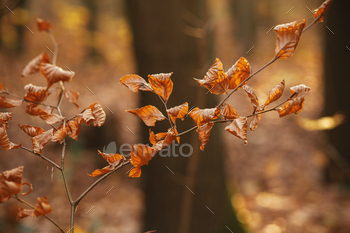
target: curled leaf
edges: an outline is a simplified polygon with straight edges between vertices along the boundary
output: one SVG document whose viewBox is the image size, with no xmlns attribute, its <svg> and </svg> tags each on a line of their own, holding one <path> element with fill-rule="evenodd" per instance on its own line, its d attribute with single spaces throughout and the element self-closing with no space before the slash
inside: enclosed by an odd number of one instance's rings
<svg viewBox="0 0 350 233">
<path fill-rule="evenodd" d="M 111 154 L 103 153 L 98 150 L 99 155 L 101 155 L 109 164 L 109 166 L 107 166 L 101 169 L 97 169 L 90 175 L 91 174 L 87 174 L 92 177 L 93 177 L 105 174 L 115 169 L 119 164 L 125 160 L 125 157 L 122 155 L 118 154 L 114 154 L 110 153 Z"/>
<path fill-rule="evenodd" d="M 241 117 L 232 121 L 232 123 L 224 129 L 244 141 L 244 145 L 246 145 L 248 144 L 247 137 L 247 118 L 245 117 Z"/>
<path fill-rule="evenodd" d="M 129 75 L 124 76 L 117 82 L 122 84 L 134 92 L 138 92 L 139 90 L 146 91 L 153 91 L 153 90 L 149 83 L 146 82 L 143 78 L 139 76 L 134 74 L 131 74 Z"/>
<path fill-rule="evenodd" d="M 16 149 L 22 146 L 20 145 L 22 144 L 17 145 L 9 141 L 6 130 L 7 129 L 9 128 L 9 124 L 8 121 L 12 119 L 12 113 L 6 112 L 2 113 L 0 113 L 0 146 L 1 146 L 7 151 L 12 149 Z"/>
<path fill-rule="evenodd" d="M 297 85 L 290 88 L 290 91 L 293 96 L 294 94 L 294 97 L 297 97 L 298 94 L 302 92 L 308 92 L 312 89 L 311 88 L 303 84 L 299 84 L 301 85 Z"/>
<path fill-rule="evenodd" d="M 0 174 L 0 203 L 6 202 L 10 197 L 15 195 L 16 194 L 20 193 L 22 184 L 22 180 L 23 166 L 18 167 L 11 170 L 5 171 Z"/>
<path fill-rule="evenodd" d="M 132 145 L 131 156 L 131 162 L 134 167 L 133 168 L 129 173 L 129 177 L 140 177 L 141 173 L 141 171 L 140 167 L 144 165 L 148 165 L 149 162 L 153 157 L 157 151 L 157 150 L 153 148 L 143 144 L 134 144 Z"/>
<path fill-rule="evenodd" d="M 275 50 L 276 58 L 281 59 L 287 59 L 292 56 L 297 46 L 306 21 L 305 22 L 305 18 L 299 25 L 296 21 L 290 23 L 277 25 L 273 30 L 276 32 L 276 41 Z"/>
<path fill-rule="evenodd" d="M 247 85 L 243 85 L 242 87 L 243 89 L 248 95 L 251 100 L 251 104 L 253 105 L 254 110 L 259 107 L 259 102 L 257 97 L 255 93 L 251 87 Z"/>
<path fill-rule="evenodd" d="M 262 112 L 263 110 L 264 112 L 265 106 L 266 105 L 261 105 L 261 106 L 257 108 L 255 112 L 257 115 L 255 115 L 254 114 L 253 119 L 250 123 L 249 129 L 252 131 L 254 131 L 254 129 L 256 129 L 261 118 L 261 115 L 263 114 L 257 114 L 258 113 Z"/>
<path fill-rule="evenodd" d="M 63 124 L 62 124 L 57 131 L 55 131 L 50 139 L 53 142 L 59 142 L 61 144 L 63 143 L 65 138 L 67 135 L 67 127 L 63 128 Z"/>
<path fill-rule="evenodd" d="M 197 107 L 191 111 L 187 114 L 197 123 L 198 128 L 202 125 L 212 120 L 217 119 L 220 115 L 220 110 L 218 107 L 207 109 L 200 109 Z"/>
<path fill-rule="evenodd" d="M 327 0 L 323 2 L 319 8 L 315 10 L 313 14 L 314 14 L 314 18 L 317 19 L 319 16 L 320 18 L 316 21 L 321 22 L 325 21 L 324 20 L 325 15 L 330 6 L 333 1 L 334 0 Z"/>
<path fill-rule="evenodd" d="M 251 68 L 249 62 L 243 57 L 241 57 L 226 73 L 227 78 L 229 81 L 229 89 L 234 89 L 239 85 L 246 79 L 250 76 L 251 70 Z M 243 85 L 247 83 L 247 81 L 243 84 L 241 85 Z M 239 89 L 243 87 L 238 88 Z"/>
<path fill-rule="evenodd" d="M 54 113 L 50 114 L 40 115 L 40 118 L 46 122 L 46 123 L 50 125 L 58 123 L 63 121 L 65 118 Z"/>
<path fill-rule="evenodd" d="M 139 109 L 131 110 L 125 110 L 128 112 L 133 114 L 137 116 L 148 126 L 155 126 L 155 122 L 158 121 L 160 121 L 166 119 L 164 115 L 154 106 L 150 105 L 148 105 Z"/>
<path fill-rule="evenodd" d="M 212 128 L 214 124 L 215 123 L 209 122 L 201 126 L 196 130 L 199 136 L 201 143 L 200 149 L 203 151 L 209 139 L 210 133 Z"/>
<path fill-rule="evenodd" d="M 24 218 L 27 217 L 31 216 L 32 218 L 34 215 L 34 209 L 24 209 L 23 207 L 19 207 L 16 217 L 17 221 L 19 221 L 19 220 Z"/>
<path fill-rule="evenodd" d="M 277 100 L 282 96 L 284 89 L 285 85 L 285 81 L 283 79 L 282 82 L 274 87 L 273 89 L 269 91 L 269 96 L 265 103 L 265 107 L 266 106 L 271 103 Z"/>
<path fill-rule="evenodd" d="M 280 117 L 282 117 L 292 113 L 296 113 L 296 114 L 303 110 L 304 102 L 304 97 L 295 97 L 297 98 L 293 98 L 290 100 L 285 104 L 281 107 L 277 109 L 278 112 Z"/>
<path fill-rule="evenodd" d="M 65 82 L 69 82 L 71 81 L 75 74 L 73 71 L 70 71 L 64 70 L 58 66 L 47 63 L 42 63 L 40 67 L 40 70 L 43 75 L 47 80 L 47 88 L 48 88 L 55 83 L 56 83 L 60 81 Z"/>
<path fill-rule="evenodd" d="M 154 133 L 150 128 L 149 131 L 149 140 L 152 144 L 153 145 L 157 143 L 159 141 L 165 138 L 167 134 L 168 133 L 162 132 L 164 133 L 160 133 L 154 134 Z"/>
<path fill-rule="evenodd" d="M 172 144 L 173 141 L 177 140 L 179 144 L 179 137 L 176 137 L 177 131 L 176 132 L 176 127 L 173 128 L 175 129 L 171 128 L 169 129 L 165 136 L 164 140 L 157 141 L 156 145 L 155 143 L 153 147 L 153 148 L 159 151 L 165 147 Z"/>
<path fill-rule="evenodd" d="M 100 102 L 95 102 L 85 109 L 83 113 L 82 114 L 82 118 L 85 121 L 86 125 L 89 125 L 93 123 L 94 126 L 100 127 L 105 123 L 106 115 L 103 109 L 99 103 Z"/>
<path fill-rule="evenodd" d="M 170 78 L 172 74 L 172 72 L 170 73 L 162 73 L 158 74 L 148 75 L 149 79 L 148 80 L 150 85 L 158 96 L 162 97 L 165 102 L 167 102 L 172 92 L 173 88 L 173 83 L 171 79 Z"/>
<path fill-rule="evenodd" d="M 183 121 L 185 116 L 188 111 L 188 104 L 186 101 L 184 104 L 168 109 L 167 112 L 169 115 L 173 123 L 175 124 L 176 117 L 177 118 L 181 118 Z"/>
<path fill-rule="evenodd" d="M 70 102 L 74 104 L 79 108 L 80 108 L 79 103 L 78 105 L 79 92 L 78 92 L 71 90 L 65 90 L 64 94 L 65 96 L 69 101 Z"/>
<path fill-rule="evenodd" d="M 27 134 L 31 137 L 34 137 L 44 132 L 45 132 L 44 129 L 39 127 L 27 125 L 22 125 L 18 124 L 18 125 L 21 129 L 21 130 Z"/>
<path fill-rule="evenodd" d="M 29 84 L 24 87 L 24 88 L 27 92 L 24 98 L 26 100 L 31 102 L 40 103 L 44 101 L 50 93 L 47 89 L 46 87 L 42 87 L 33 85 L 31 84 Z"/>
<path fill-rule="evenodd" d="M 240 117 L 236 110 L 230 105 L 226 103 L 224 103 L 222 110 L 221 108 L 221 113 L 224 117 L 226 119 L 235 119 L 239 117 Z"/>
<path fill-rule="evenodd" d="M 45 197 L 44 195 L 42 202 L 40 197 L 37 198 L 37 203 L 36 203 L 34 212 L 34 216 L 38 217 L 39 216 L 45 215 L 51 213 L 53 210 L 47 201 L 46 195 Z"/>
<path fill-rule="evenodd" d="M 43 30 L 47 31 L 52 30 L 52 28 L 51 24 L 47 22 L 47 21 L 37 17 L 35 17 L 35 20 L 37 23 L 39 31 L 43 31 Z"/>
<path fill-rule="evenodd" d="M 36 153 L 41 154 L 44 147 L 52 137 L 53 135 L 53 129 L 48 130 L 36 136 L 31 138 L 33 145 L 33 151 Z"/>
<path fill-rule="evenodd" d="M 40 108 L 36 107 L 37 105 L 38 104 L 28 103 L 26 107 L 26 113 L 28 113 L 30 115 L 35 116 L 39 116 L 48 114 L 52 112 L 52 110 L 49 106 L 48 108 L 44 110 Z"/>
<path fill-rule="evenodd" d="M 8 108 L 21 106 L 23 102 L 23 100 L 17 100 L 9 99 L 3 96 L 0 96 L 0 108 Z"/>
<path fill-rule="evenodd" d="M 39 71 L 41 63 L 49 63 L 50 61 L 49 57 L 48 56 L 45 52 L 43 52 L 30 61 L 25 67 L 22 72 L 21 76 L 24 77 L 28 76 L 35 73 Z"/>
</svg>

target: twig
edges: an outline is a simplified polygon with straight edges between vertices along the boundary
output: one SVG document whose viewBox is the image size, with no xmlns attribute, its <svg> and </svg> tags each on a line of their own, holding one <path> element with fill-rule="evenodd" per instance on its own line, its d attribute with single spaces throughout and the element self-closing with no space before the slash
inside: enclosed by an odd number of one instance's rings
<svg viewBox="0 0 350 233">
<path fill-rule="evenodd" d="M 56 64 L 58 49 L 58 45 L 54 36 L 53 35 L 52 31 L 50 30 L 49 29 L 48 33 L 52 42 L 54 46 L 54 51 L 52 64 L 54 65 Z"/>
<path fill-rule="evenodd" d="M 164 105 L 165 107 L 165 109 L 167 113 L 169 124 L 170 122 L 171 128 L 173 128 L 173 125 L 170 117 L 168 112 L 167 112 L 168 108 L 167 109 L 167 104 L 158 94 L 158 96 Z"/>
<path fill-rule="evenodd" d="M 30 149 L 23 146 L 20 147 L 20 148 L 32 153 L 38 156 L 44 160 L 50 163 L 54 166 L 61 171 L 62 171 L 62 168 L 54 162 L 51 160 L 40 154 L 35 152 L 32 150 L 30 150 Z"/>
<path fill-rule="evenodd" d="M 64 171 L 64 163 L 65 153 L 66 143 L 64 139 L 63 144 L 62 150 L 61 163 L 61 169 L 62 179 L 63 179 L 66 191 L 70 204 L 73 205 L 73 201 L 71 197 L 71 196 L 67 182 L 67 181 Z M 64 123 L 63 128 L 64 130 L 65 126 L 65 121 Z"/>
</svg>

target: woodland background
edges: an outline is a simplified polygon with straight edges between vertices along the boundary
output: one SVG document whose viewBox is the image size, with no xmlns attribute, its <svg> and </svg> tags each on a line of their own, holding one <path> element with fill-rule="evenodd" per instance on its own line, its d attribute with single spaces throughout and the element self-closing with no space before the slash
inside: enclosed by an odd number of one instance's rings
<svg viewBox="0 0 350 233">
<path fill-rule="evenodd" d="M 303 34 L 295 53 L 289 60 L 278 61 L 248 82 L 260 99 L 266 99 L 269 90 L 282 80 L 286 79 L 286 88 L 301 83 L 311 87 L 303 110 L 300 114 L 279 119 L 277 113 L 264 114 L 258 129 L 248 134 L 249 145 L 244 147 L 242 141 L 224 131 L 222 126 L 217 126 L 204 152 L 200 152 L 197 132 L 193 132 L 181 138 L 182 143 L 191 143 L 196 149 L 190 158 L 157 158 L 152 160 L 148 167 L 143 167 L 141 179 L 127 178 L 128 167 L 122 169 L 95 188 L 80 205 L 77 214 L 75 232 L 117 232 L 130 233 L 153 230 L 160 232 L 229 232 L 226 226 L 234 232 L 280 233 L 285 232 L 325 233 L 332 232 L 350 232 L 349 164 L 350 160 L 348 137 L 350 123 L 346 120 L 349 115 L 347 87 L 349 86 L 350 40 L 346 14 L 350 7 L 350 1 L 335 0 L 327 13 L 325 23 L 316 25 Z M 37 30 L 34 15 L 51 22 L 59 48 L 57 64 L 75 71 L 76 75 L 67 87 L 80 92 L 79 105 L 84 107 L 96 101 L 112 110 L 114 114 L 106 108 L 107 120 L 102 128 L 83 127 L 79 142 L 68 139 L 66 170 L 72 193 L 77 195 L 96 179 L 85 175 L 106 163 L 96 152 L 114 140 L 119 146 L 123 143 L 146 143 L 148 131 L 137 117 L 131 116 L 123 110 L 160 102 L 153 96 L 133 93 L 116 83 L 123 76 L 134 72 L 145 78 L 152 73 L 173 72 L 174 90 L 168 106 L 174 106 L 188 101 L 191 106 L 213 107 L 220 99 L 209 95 L 192 78 L 202 78 L 217 56 L 227 69 L 242 56 L 246 57 L 255 71 L 270 60 L 274 53 L 275 37 L 272 26 L 305 18 L 309 24 L 314 18 L 307 8 L 316 9 L 323 1 L 309 0 L 276 1 L 268 0 L 222 0 L 168 1 L 142 0 L 32 1 L 24 1 L 11 13 L 4 14 L 0 21 L 0 82 L 13 93 L 24 94 L 24 84 L 46 85 L 46 81 L 39 75 L 21 79 L 20 74 L 27 62 L 44 50 L 50 55 L 46 47 L 53 48 L 50 38 Z M 55 171 L 51 183 L 51 167 L 31 154 L 17 150 L 6 152 L 0 149 L 0 172 L 24 165 L 24 180 L 32 183 L 36 194 L 25 198 L 35 204 L 35 197 L 46 195 L 54 211 L 51 215 L 59 224 L 68 225 L 69 207 L 59 172 Z M 0 232 L 52 232 L 53 227 L 45 218 L 16 220 L 17 202 L 9 201 L 2 204 L 0 210 Z M 9 137 L 30 147 L 32 142 L 16 127 L 16 123 L 44 126 L 43 122 L 24 114 L 24 107 L 11 109 L 13 117 L 8 133 Z M 244 91 L 238 91 L 228 101 L 239 113 L 246 114 L 251 112 L 250 102 Z M 60 147 L 50 142 L 44 149 L 45 155 L 54 160 L 59 157 Z M 77 111 L 73 105 L 67 102 L 62 105 L 62 112 L 73 115 Z M 187 118 L 179 132 L 194 125 L 193 121 Z M 1 15 L 5 12 L 11 1 L 1 1 Z M 332 116 L 336 117 L 316 120 L 324 116 Z M 196 194 L 189 193 L 187 186 Z M 211 214 L 206 205 L 216 214 Z M 160 124 L 157 133 L 164 126 Z M 174 176 L 166 167 L 174 171 Z"/>
</svg>

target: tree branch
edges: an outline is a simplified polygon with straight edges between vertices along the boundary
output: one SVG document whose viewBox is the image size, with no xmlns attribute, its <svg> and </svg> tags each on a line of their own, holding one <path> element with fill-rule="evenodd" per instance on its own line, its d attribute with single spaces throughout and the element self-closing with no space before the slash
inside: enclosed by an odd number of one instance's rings
<svg viewBox="0 0 350 233">
<path fill-rule="evenodd" d="M 44 160 L 50 163 L 55 167 L 61 171 L 62 169 L 61 167 L 51 160 L 44 156 L 31 150 L 30 149 L 23 146 L 20 147 L 20 148 L 32 153 L 38 156 Z"/>
</svg>

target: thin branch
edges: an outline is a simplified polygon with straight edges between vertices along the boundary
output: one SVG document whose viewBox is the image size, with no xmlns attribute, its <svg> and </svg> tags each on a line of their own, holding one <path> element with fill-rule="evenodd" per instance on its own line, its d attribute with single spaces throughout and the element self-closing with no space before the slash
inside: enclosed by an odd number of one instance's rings
<svg viewBox="0 0 350 233">
<path fill-rule="evenodd" d="M 303 33 L 316 23 L 317 23 L 319 19 L 323 16 L 323 12 L 319 17 L 315 18 L 313 22 L 309 24 L 306 28 L 303 29 L 302 33 Z"/>
<path fill-rule="evenodd" d="M 52 64 L 55 65 L 56 63 L 58 51 L 58 45 L 54 36 L 53 35 L 52 31 L 50 30 L 49 29 L 48 33 L 52 42 L 54 46 L 54 51 Z"/>
<path fill-rule="evenodd" d="M 52 219 L 46 215 L 43 215 L 43 216 L 56 226 L 61 232 L 65 233 L 65 232 L 60 225 L 59 225 Z M 31 205 L 31 204 L 20 198 L 17 195 L 13 198 L 15 198 L 20 202 L 28 206 L 33 209 L 35 209 L 35 207 Z"/>
<path fill-rule="evenodd" d="M 30 149 L 23 146 L 20 147 L 20 148 L 32 153 L 38 156 L 44 160 L 50 163 L 55 167 L 61 171 L 62 171 L 62 168 L 54 162 L 46 157 L 40 154 L 35 152 L 32 150 L 30 150 Z"/>
<path fill-rule="evenodd" d="M 64 139 L 63 144 L 62 150 L 61 163 L 61 169 L 62 179 L 63 179 L 66 191 L 70 204 L 73 205 L 73 201 L 71 197 L 71 196 L 67 182 L 67 181 L 64 171 L 64 163 L 65 153 L 66 143 Z M 64 121 L 63 125 L 64 123 L 63 128 L 65 128 L 65 123 Z"/>
<path fill-rule="evenodd" d="M 168 120 L 171 126 L 172 129 L 173 127 L 173 125 L 170 117 L 167 111 L 168 110 L 166 102 L 158 95 L 158 96 L 162 102 L 164 104 L 167 115 L 168 116 Z"/>
<path fill-rule="evenodd" d="M 56 108 L 60 116 L 62 116 L 61 109 L 60 111 L 60 106 L 62 102 L 64 94 L 64 86 L 61 90 L 59 100 Z"/>
</svg>

